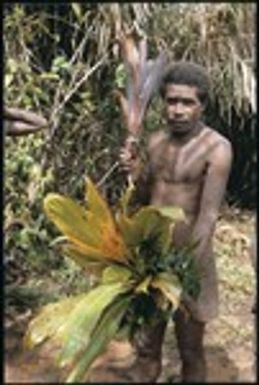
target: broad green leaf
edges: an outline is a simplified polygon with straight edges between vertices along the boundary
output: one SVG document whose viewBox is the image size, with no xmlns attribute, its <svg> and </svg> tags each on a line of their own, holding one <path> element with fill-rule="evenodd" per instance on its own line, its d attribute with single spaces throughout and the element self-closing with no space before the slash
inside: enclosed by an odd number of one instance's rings
<svg viewBox="0 0 259 385">
<path fill-rule="evenodd" d="M 81 253 L 79 248 L 72 244 L 62 245 L 62 251 L 63 249 L 65 255 L 70 258 L 74 260 L 77 264 L 87 272 L 90 274 L 93 274 L 98 276 L 102 273 L 103 269 L 107 266 L 107 262 L 103 259 L 99 260 L 95 257 L 88 256 L 84 253 Z"/>
<path fill-rule="evenodd" d="M 160 250 L 162 255 L 168 251 L 171 244 L 172 238 L 172 234 L 170 226 L 171 222 L 169 218 L 163 218 L 163 221 L 161 221 L 159 229 L 159 234 L 157 239 L 157 243 Z"/>
<path fill-rule="evenodd" d="M 62 300 L 56 303 L 52 303 L 47 305 L 42 308 L 40 312 L 30 323 L 24 338 L 24 343 L 26 347 L 31 348 L 49 338 L 53 336 L 61 325 L 63 325 L 67 320 L 68 314 L 70 314 L 76 306 L 87 294 L 80 294 L 80 295 Z"/>
<path fill-rule="evenodd" d="M 82 243 L 92 247 L 98 247 L 100 240 L 100 236 L 98 233 L 94 232 L 88 222 L 89 220 L 89 216 L 86 210 L 80 206 L 71 199 L 55 193 L 50 193 L 44 200 L 44 208 L 48 217 L 52 220 L 62 233 L 63 233 L 73 241 Z"/>
<path fill-rule="evenodd" d="M 92 334 L 88 345 L 85 351 L 81 355 L 77 364 L 72 371 L 66 380 L 67 383 L 73 383 L 81 380 L 86 374 L 91 365 L 94 361 L 104 350 L 107 346 L 110 341 L 114 338 L 119 329 L 120 324 L 121 320 L 128 308 L 131 299 L 132 298 L 128 296 L 117 300 L 113 303 L 106 310 Z"/>
<path fill-rule="evenodd" d="M 159 207 L 158 205 L 157 209 L 162 215 L 167 217 L 171 219 L 172 223 L 175 222 L 183 220 L 186 220 L 186 217 L 182 208 L 175 206 L 163 206 Z"/>
<path fill-rule="evenodd" d="M 130 270 L 126 267 L 121 266 L 117 265 L 113 265 L 113 266 L 106 267 L 104 271 L 103 270 L 102 283 L 105 284 L 117 282 L 124 283 L 130 282 L 129 281 L 132 276 L 132 274 Z"/>
<path fill-rule="evenodd" d="M 58 340 L 64 341 L 64 346 L 59 359 L 60 366 L 64 366 L 76 357 L 74 355 L 87 346 L 91 334 L 102 314 L 102 313 L 108 305 L 112 303 L 116 296 L 123 293 L 128 289 L 122 284 L 117 282 L 112 284 L 100 285 L 92 290 L 80 301 L 67 318 L 67 322 L 62 325 L 58 330 L 55 337 Z"/>
<path fill-rule="evenodd" d="M 141 241 L 149 237 L 157 238 L 158 245 L 161 249 L 161 253 L 168 247 L 170 240 L 170 220 L 160 214 L 160 213 L 155 207 L 151 206 L 147 206 L 140 209 L 130 218 L 122 214 L 119 215 L 117 221 L 126 243 L 131 249 L 139 245 Z"/>
<path fill-rule="evenodd" d="M 164 272 L 159 274 L 155 277 L 151 283 L 151 286 L 155 288 L 160 290 L 164 295 L 171 303 L 175 309 L 178 308 L 179 305 L 182 292 L 182 288 L 178 278 L 176 277 L 178 276 L 168 273 Z"/>
<path fill-rule="evenodd" d="M 150 207 L 144 207 L 137 211 L 137 212 L 134 216 L 130 218 L 121 214 L 118 218 L 118 223 L 123 235 L 126 242 L 131 247 L 136 247 L 149 233 L 150 235 L 151 230 L 155 228 L 159 214 L 157 211 Z"/>
</svg>

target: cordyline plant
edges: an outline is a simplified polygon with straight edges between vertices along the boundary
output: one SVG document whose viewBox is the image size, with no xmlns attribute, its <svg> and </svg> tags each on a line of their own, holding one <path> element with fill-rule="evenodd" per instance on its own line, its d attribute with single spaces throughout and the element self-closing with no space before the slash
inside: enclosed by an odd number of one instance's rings
<svg viewBox="0 0 259 385">
<path fill-rule="evenodd" d="M 59 345 L 58 366 L 72 368 L 66 380 L 68 383 L 82 380 L 93 362 L 105 349 L 110 341 L 122 331 L 127 331 L 129 340 L 141 324 L 150 322 L 157 316 L 167 317 L 180 306 L 182 296 L 196 296 L 199 291 L 199 282 L 190 252 L 186 249 L 176 252 L 171 243 L 173 227 L 176 222 L 183 218 L 183 211 L 176 207 L 160 207 L 146 206 L 139 209 L 130 215 L 128 211 L 129 202 L 134 186 L 129 186 L 121 199 L 119 206 L 114 216 L 91 180 L 87 178 L 86 187 L 87 208 L 81 206 L 69 198 L 52 192 L 44 199 L 44 207 L 47 215 L 65 236 L 65 242 L 61 245 L 65 254 L 73 259 L 87 275 L 92 274 L 97 278 L 94 286 L 89 292 L 69 297 L 58 302 L 46 305 L 30 323 L 25 338 L 25 345 L 31 348 L 41 343 L 48 341 Z"/>
</svg>

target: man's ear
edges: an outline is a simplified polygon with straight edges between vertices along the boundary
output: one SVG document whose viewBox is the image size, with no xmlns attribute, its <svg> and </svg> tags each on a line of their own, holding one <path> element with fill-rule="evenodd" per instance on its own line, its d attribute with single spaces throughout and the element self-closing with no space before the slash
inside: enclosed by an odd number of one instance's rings
<svg viewBox="0 0 259 385">
<path fill-rule="evenodd" d="M 200 106 L 201 110 L 202 115 L 206 109 L 206 104 L 205 103 L 201 103 L 201 108 Z"/>
</svg>

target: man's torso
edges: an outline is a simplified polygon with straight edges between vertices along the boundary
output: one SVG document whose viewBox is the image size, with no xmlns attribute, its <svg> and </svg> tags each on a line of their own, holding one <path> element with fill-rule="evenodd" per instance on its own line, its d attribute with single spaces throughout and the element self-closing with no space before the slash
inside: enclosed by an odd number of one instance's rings
<svg viewBox="0 0 259 385">
<path fill-rule="evenodd" d="M 159 132 L 150 138 L 149 155 L 149 167 L 152 183 L 150 187 L 150 204 L 162 206 L 169 205 L 173 205 L 180 206 L 184 211 L 189 225 L 183 222 L 179 223 L 174 232 L 174 237 L 180 247 L 188 238 L 199 213 L 200 202 L 202 197 L 203 186 L 205 181 L 211 153 L 215 148 L 223 139 L 223 137 L 210 128 L 204 126 L 198 134 L 182 145 L 169 139 L 167 134 L 163 132 Z"/>
</svg>

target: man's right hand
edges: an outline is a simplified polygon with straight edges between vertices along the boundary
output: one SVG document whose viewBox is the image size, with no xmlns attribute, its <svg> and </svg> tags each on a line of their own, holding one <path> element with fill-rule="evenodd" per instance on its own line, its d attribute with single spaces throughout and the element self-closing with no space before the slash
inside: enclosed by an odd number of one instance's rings
<svg viewBox="0 0 259 385">
<path fill-rule="evenodd" d="M 126 172 L 130 174 L 134 177 L 139 170 L 140 166 L 140 160 L 139 156 L 138 143 L 137 139 L 131 136 L 129 136 L 126 141 L 124 146 L 121 148 L 119 156 L 121 168 Z"/>
</svg>

